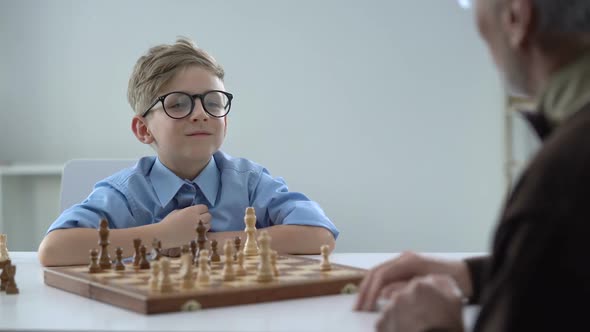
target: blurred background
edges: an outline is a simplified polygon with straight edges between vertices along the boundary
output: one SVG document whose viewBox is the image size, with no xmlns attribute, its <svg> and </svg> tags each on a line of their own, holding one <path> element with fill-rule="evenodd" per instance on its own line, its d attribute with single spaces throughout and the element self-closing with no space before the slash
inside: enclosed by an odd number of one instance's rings
<svg viewBox="0 0 590 332">
<path fill-rule="evenodd" d="M 246 157 L 267 167 L 273 175 L 285 178 L 291 190 L 301 191 L 318 202 L 342 232 L 337 242 L 337 252 L 396 252 L 408 249 L 423 251 L 485 251 L 508 185 L 507 160 L 511 136 L 506 134 L 508 109 L 502 86 L 482 41 L 478 38 L 472 10 L 464 10 L 453 0 L 353 0 L 150 1 L 90 0 L 15 1 L 0 0 L 0 232 L 7 233 L 10 250 L 35 250 L 48 226 L 58 216 L 61 172 L 64 162 L 78 158 L 134 158 L 155 153 L 135 139 L 130 129 L 132 111 L 126 100 L 127 81 L 137 59 L 153 45 L 174 42 L 177 36 L 188 36 L 225 66 L 227 90 L 236 95 L 229 118 L 229 133 L 222 149 L 233 156 Z"/>
</svg>

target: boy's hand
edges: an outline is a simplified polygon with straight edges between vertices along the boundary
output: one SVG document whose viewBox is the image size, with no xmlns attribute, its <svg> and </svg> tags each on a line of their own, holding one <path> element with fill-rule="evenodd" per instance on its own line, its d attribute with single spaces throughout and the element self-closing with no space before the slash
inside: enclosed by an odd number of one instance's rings
<svg viewBox="0 0 590 332">
<path fill-rule="evenodd" d="M 160 226 L 158 238 L 162 240 L 164 247 L 172 247 L 181 246 L 188 243 L 196 237 L 196 228 L 200 219 L 208 232 L 211 226 L 211 216 L 206 205 L 200 204 L 173 211 L 157 224 Z"/>
<path fill-rule="evenodd" d="M 207 233 L 210 230 L 212 217 L 208 210 L 207 206 L 203 204 L 199 204 L 197 205 L 191 206 L 181 209 L 175 210 L 168 215 L 179 214 L 178 218 L 189 221 L 194 221 L 193 234 L 191 235 L 196 236 L 196 228 L 198 224 L 199 220 L 201 220 L 206 229 Z"/>
<path fill-rule="evenodd" d="M 472 293 L 470 276 L 466 264 L 462 261 L 445 261 L 408 252 L 402 254 L 398 257 L 382 264 L 372 269 L 366 276 L 360 286 L 359 293 L 355 307 L 356 310 L 367 311 L 372 311 L 376 310 L 376 304 L 380 296 L 390 297 L 406 287 L 407 283 L 416 277 L 426 276 L 432 274 L 442 274 L 450 276 L 455 279 L 455 281 L 464 296 L 469 297 Z"/>
</svg>

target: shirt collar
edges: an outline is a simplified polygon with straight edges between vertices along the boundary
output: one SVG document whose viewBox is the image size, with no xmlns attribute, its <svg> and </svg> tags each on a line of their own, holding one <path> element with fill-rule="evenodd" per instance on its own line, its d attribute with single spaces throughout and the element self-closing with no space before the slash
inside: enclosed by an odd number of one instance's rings
<svg viewBox="0 0 590 332">
<path fill-rule="evenodd" d="M 540 105 L 548 120 L 553 124 L 558 125 L 581 109 L 590 102 L 590 53 L 587 53 L 563 68 L 553 75 L 540 99 Z"/>
<path fill-rule="evenodd" d="M 162 163 L 157 157 L 149 176 L 157 196 L 162 206 L 166 206 L 175 196 L 183 185 L 188 182 L 182 179 L 175 174 Z M 205 197 L 212 207 L 216 204 L 216 200 L 219 188 L 220 176 L 214 157 L 209 162 L 197 177 L 190 182 L 194 183 L 198 186 Z"/>
<path fill-rule="evenodd" d="M 207 165 L 201 172 L 192 182 L 198 185 L 205 197 L 207 199 L 211 206 L 215 206 L 219 188 L 220 180 L 220 172 L 217 166 L 215 159 L 212 157 Z"/>
</svg>

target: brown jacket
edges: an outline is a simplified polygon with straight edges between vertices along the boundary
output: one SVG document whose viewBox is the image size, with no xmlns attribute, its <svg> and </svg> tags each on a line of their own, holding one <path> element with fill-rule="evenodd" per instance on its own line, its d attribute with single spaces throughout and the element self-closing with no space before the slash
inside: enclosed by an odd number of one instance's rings
<svg viewBox="0 0 590 332">
<path fill-rule="evenodd" d="M 471 301 L 482 305 L 474 330 L 478 331 L 575 331 L 590 330 L 588 323 L 590 316 L 587 302 L 590 298 L 590 104 L 587 104 L 544 137 L 543 146 L 523 174 L 508 198 L 494 238 L 491 257 L 467 260 L 473 283 L 474 293 Z"/>
</svg>

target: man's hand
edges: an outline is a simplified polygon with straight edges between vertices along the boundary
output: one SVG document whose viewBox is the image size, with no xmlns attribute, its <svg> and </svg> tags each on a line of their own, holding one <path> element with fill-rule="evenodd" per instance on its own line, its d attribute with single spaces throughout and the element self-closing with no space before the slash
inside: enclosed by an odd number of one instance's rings
<svg viewBox="0 0 590 332">
<path fill-rule="evenodd" d="M 376 304 L 380 296 L 390 297 L 400 290 L 405 288 L 408 282 L 417 277 L 424 276 L 431 274 L 439 274 L 448 275 L 453 278 L 459 287 L 463 295 L 470 296 L 472 292 L 472 286 L 468 270 L 466 264 L 461 261 L 447 261 L 423 256 L 408 252 L 402 254 L 398 257 L 382 264 L 372 269 L 366 276 L 361 284 L 357 301 L 354 310 L 371 311 L 376 310 Z"/>
<path fill-rule="evenodd" d="M 420 332 L 432 329 L 438 329 L 451 332 L 463 332 L 462 311 L 462 294 L 453 278 L 446 275 L 429 275 L 427 276 L 414 278 L 403 288 L 392 295 L 390 303 L 386 306 L 382 315 L 377 323 L 376 330 L 380 332 Z"/>
<path fill-rule="evenodd" d="M 158 230 L 159 234 L 158 238 L 162 241 L 164 247 L 177 247 L 186 244 L 195 238 L 196 234 L 195 230 L 200 219 L 208 232 L 211 226 L 211 216 L 206 205 L 200 204 L 173 211 L 160 221 Z"/>
</svg>

